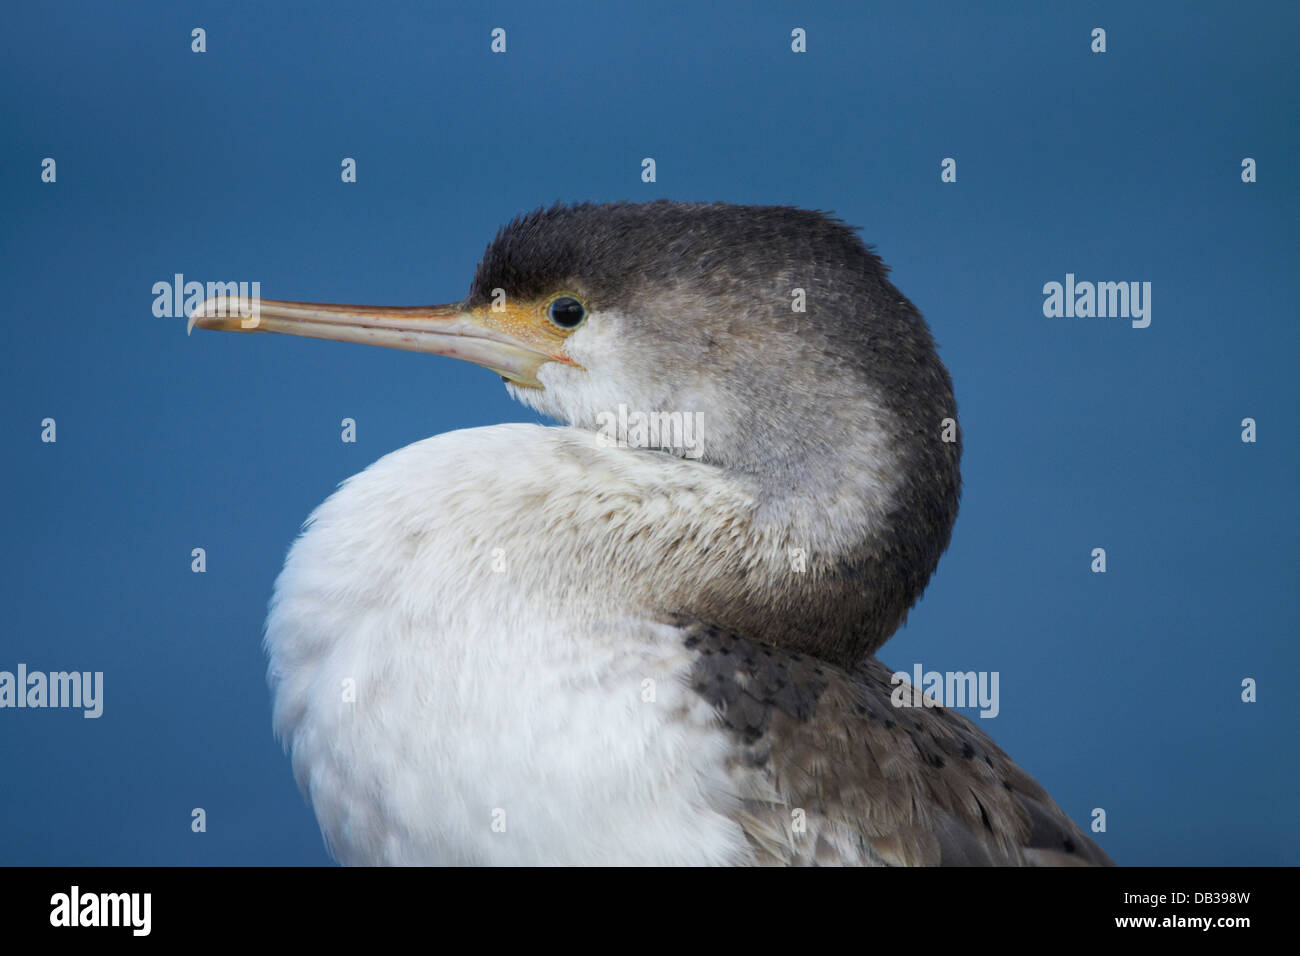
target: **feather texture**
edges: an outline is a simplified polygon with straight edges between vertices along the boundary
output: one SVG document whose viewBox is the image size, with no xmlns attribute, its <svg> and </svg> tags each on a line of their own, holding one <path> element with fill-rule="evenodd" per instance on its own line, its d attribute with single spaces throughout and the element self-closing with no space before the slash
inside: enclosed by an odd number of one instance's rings
<svg viewBox="0 0 1300 956">
<path fill-rule="evenodd" d="M 767 864 L 966 865 L 1110 865 L 1109 857 L 1058 808 L 1044 790 L 968 719 L 944 707 L 894 708 L 890 670 L 873 657 L 851 670 L 788 650 L 759 644 L 714 627 L 685 623 L 686 644 L 700 654 L 692 676 L 692 686 L 715 706 L 740 745 L 731 768 L 743 803 L 737 816 L 760 860 Z"/>
</svg>

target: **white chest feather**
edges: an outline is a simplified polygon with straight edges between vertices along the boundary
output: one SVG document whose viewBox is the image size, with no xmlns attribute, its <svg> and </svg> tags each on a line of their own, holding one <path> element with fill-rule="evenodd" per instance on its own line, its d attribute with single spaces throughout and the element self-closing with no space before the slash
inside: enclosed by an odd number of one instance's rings
<svg viewBox="0 0 1300 956">
<path fill-rule="evenodd" d="M 583 432 L 515 425 L 452 433 L 421 442 L 388 456 L 347 482 L 317 510 L 278 579 L 266 636 L 275 701 L 275 723 L 334 853 L 347 864 L 735 863 L 751 852 L 730 814 L 736 801 L 726 770 L 732 748 L 709 705 L 685 684 L 692 659 L 674 628 L 646 620 L 623 576 L 647 574 L 627 542 L 669 528 L 672 503 L 644 500 L 624 508 L 637 489 L 622 478 L 619 452 L 600 448 Z M 751 504 L 732 490 L 693 482 L 688 491 L 722 527 Z M 667 473 L 682 464 L 661 455 Z"/>
</svg>

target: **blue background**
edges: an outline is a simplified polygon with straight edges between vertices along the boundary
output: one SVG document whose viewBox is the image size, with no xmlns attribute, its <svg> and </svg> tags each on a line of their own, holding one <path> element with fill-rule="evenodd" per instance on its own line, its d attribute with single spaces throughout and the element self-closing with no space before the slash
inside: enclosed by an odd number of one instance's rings
<svg viewBox="0 0 1300 956">
<path fill-rule="evenodd" d="M 932 326 L 955 381 L 966 445 L 964 499 L 951 547 L 922 603 L 880 656 L 897 669 L 999 670 L 1002 714 L 980 724 L 1085 827 L 1095 806 L 1109 814 L 1100 842 L 1121 864 L 1297 864 L 1297 848 L 1297 313 L 1297 7 L 1292 3 L 1039 5 L 845 4 L 807 13 L 786 5 L 493 4 L 485 13 L 426 10 L 427 4 L 7 4 L 0 16 L 0 272 L 5 300 L 0 388 L 4 536 L 0 562 L 0 668 L 104 670 L 105 715 L 87 721 L 76 711 L 0 710 L 0 864 L 328 863 L 315 823 L 271 734 L 260 630 L 273 579 L 302 519 L 339 481 L 387 452 L 433 433 L 537 416 L 512 402 L 491 372 L 443 358 L 282 337 L 185 334 L 183 320 L 152 317 L 154 281 L 260 280 L 265 297 L 412 304 L 459 299 L 488 240 L 514 214 L 557 200 L 672 199 L 794 204 L 832 210 L 865 231 Z M 1041 287 L 1069 272 L 1082 279 L 1152 281 L 1153 323 L 1043 317 Z M 489 30 L 507 28 L 508 54 L 489 53 Z M 1092 27 L 1107 28 L 1109 53 L 1090 53 Z M 1090 550 L 1107 548 L 1109 573 L 1090 573 Z M 358 159 L 358 183 L 340 183 L 342 157 Z M 958 183 L 940 183 L 940 160 L 958 159 Z M 359 422 L 355 446 L 338 440 L 343 416 Z M 792 27 L 808 30 L 808 53 L 790 53 Z M 192 547 L 207 548 L 207 574 L 190 573 Z M 58 420 L 57 445 L 38 440 L 45 416 Z M 1244 156 L 1258 160 L 1259 183 L 1240 182 Z M 1259 681 L 1259 702 L 1240 702 L 1242 678 Z M 639 181 L 644 156 L 658 160 L 658 183 Z M 207 833 L 190 832 L 191 808 L 207 809 Z M 1239 440 L 1245 416 L 1258 420 L 1258 444 Z M 192 27 L 207 29 L 207 53 L 190 52 Z M 57 184 L 39 181 L 45 156 L 57 159 Z"/>
</svg>

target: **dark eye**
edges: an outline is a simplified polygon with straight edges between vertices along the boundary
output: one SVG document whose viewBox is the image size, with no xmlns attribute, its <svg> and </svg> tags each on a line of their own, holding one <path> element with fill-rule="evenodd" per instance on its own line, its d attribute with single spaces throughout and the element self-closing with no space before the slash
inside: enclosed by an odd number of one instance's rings
<svg viewBox="0 0 1300 956">
<path fill-rule="evenodd" d="M 575 298 L 568 296 L 563 296 L 554 300 L 549 307 L 548 314 L 551 322 L 559 328 L 566 330 L 571 330 L 580 326 L 586 317 L 586 310 L 583 304 Z"/>
</svg>

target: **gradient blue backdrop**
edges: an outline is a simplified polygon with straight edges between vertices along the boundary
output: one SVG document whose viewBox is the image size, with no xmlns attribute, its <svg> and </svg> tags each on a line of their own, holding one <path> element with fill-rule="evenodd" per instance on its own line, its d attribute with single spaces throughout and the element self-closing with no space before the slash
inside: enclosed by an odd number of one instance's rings
<svg viewBox="0 0 1300 956">
<path fill-rule="evenodd" d="M 284 338 L 185 333 L 182 320 L 153 318 L 151 285 L 178 272 L 196 280 L 260 280 L 266 297 L 416 304 L 460 298 L 487 241 L 510 216 L 554 200 L 675 199 L 794 204 L 832 210 L 865 231 L 931 324 L 955 380 L 966 444 L 964 500 L 950 550 L 921 605 L 881 655 L 892 666 L 1001 672 L 1001 716 L 982 725 L 1085 826 L 1094 806 L 1109 813 L 1101 844 L 1124 864 L 1296 864 L 1297 852 L 1297 295 L 1296 5 L 1090 3 L 1068 13 L 1027 2 L 992 13 L 985 4 L 736 5 L 495 4 L 480 14 L 411 4 L 8 4 L 0 15 L 0 239 L 4 541 L 0 561 L 0 668 L 104 670 L 106 711 L 98 721 L 70 711 L 0 711 L 0 864 L 327 863 L 317 828 L 271 731 L 259 632 L 273 579 L 302 519 L 339 481 L 385 453 L 435 432 L 534 418 L 486 370 L 415 354 Z M 1153 324 L 1142 331 L 1121 320 L 1045 319 L 1040 288 L 1069 271 L 1083 279 L 1152 281 Z M 508 54 L 489 53 L 489 30 L 507 28 Z M 1089 52 L 1092 27 L 1108 29 L 1109 53 Z M 358 159 L 359 183 L 340 183 L 342 157 Z M 1108 550 L 1109 573 L 1089 573 L 1090 550 Z M 957 158 L 959 182 L 940 184 L 940 160 Z M 809 31 L 806 55 L 789 52 L 793 26 Z M 207 574 L 190 573 L 191 548 L 207 548 Z M 342 417 L 358 421 L 359 442 L 339 442 Z M 1240 182 L 1244 156 L 1258 159 L 1259 183 Z M 1240 702 L 1242 678 L 1258 680 L 1259 703 Z M 44 417 L 58 420 L 58 444 L 39 442 Z M 658 160 L 658 183 L 640 182 L 642 157 Z M 1245 416 L 1259 421 L 1258 444 L 1239 441 Z M 194 26 L 207 29 L 208 53 L 189 51 Z M 190 832 L 191 808 L 207 809 L 207 833 Z M 39 181 L 45 156 L 57 159 L 57 184 Z"/>
</svg>

